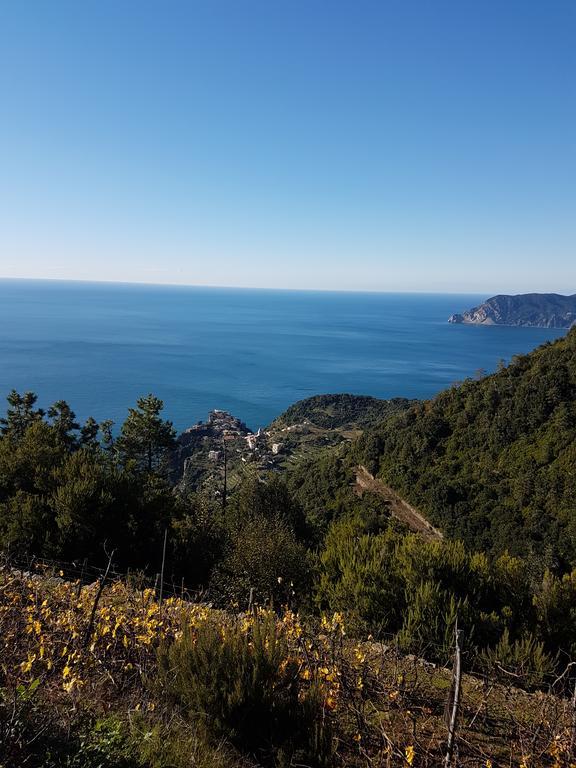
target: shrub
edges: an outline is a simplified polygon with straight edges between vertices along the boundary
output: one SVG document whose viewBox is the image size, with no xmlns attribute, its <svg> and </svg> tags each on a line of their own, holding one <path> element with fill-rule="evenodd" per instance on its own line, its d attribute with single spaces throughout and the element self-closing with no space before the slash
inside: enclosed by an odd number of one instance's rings
<svg viewBox="0 0 576 768">
<path fill-rule="evenodd" d="M 399 647 L 405 652 L 409 652 L 444 663 L 450 658 L 453 647 L 454 629 L 458 614 L 467 614 L 467 604 L 458 602 L 453 595 L 441 588 L 439 584 L 427 581 L 420 584 L 415 593 L 408 608 L 402 628 L 398 634 Z"/>
<path fill-rule="evenodd" d="M 46 724 L 42 721 L 36 707 L 35 696 L 40 681 L 38 677 L 26 686 L 18 685 L 14 690 L 0 685 L 0 767 L 22 764 L 29 756 L 28 743 L 31 738 L 40 736 Z M 33 727 L 36 722 L 37 728 Z"/>
<path fill-rule="evenodd" d="M 30 768 L 142 768 L 143 764 L 137 756 L 138 749 L 130 740 L 127 726 L 122 718 L 112 715 L 88 727 L 85 719 L 76 722 L 73 729 L 65 728 L 46 701 L 37 700 L 37 693 L 40 689 L 40 678 L 35 678 L 29 685 L 19 684 L 13 691 L 0 686 L 0 768 L 19 768 L 24 765 Z"/>
<path fill-rule="evenodd" d="M 308 594 L 310 583 L 310 557 L 303 545 L 297 541 L 293 531 L 286 521 L 279 516 L 267 518 L 261 515 L 254 515 L 249 518 L 235 523 L 230 530 L 228 551 L 214 572 L 211 586 L 213 593 L 225 603 L 232 603 L 243 607 L 247 605 L 252 590 L 256 602 L 263 604 L 268 601 L 274 605 L 291 604 Z"/>
<path fill-rule="evenodd" d="M 269 614 L 254 621 L 221 626 L 208 622 L 195 632 L 186 629 L 178 640 L 159 651 L 158 682 L 168 703 L 176 706 L 184 718 L 199 725 L 215 740 L 226 738 L 236 747 L 249 753 L 266 765 L 290 765 L 294 760 L 317 766 L 329 764 L 332 740 L 324 720 L 319 692 L 312 686 L 306 688 L 300 680 L 298 666 L 290 656 L 286 642 L 277 629 L 274 614 Z"/>
<path fill-rule="evenodd" d="M 509 682 L 511 678 L 518 684 L 530 687 L 538 687 L 543 685 L 547 676 L 553 675 L 558 659 L 545 652 L 543 643 L 536 640 L 532 634 L 526 633 L 522 638 L 511 641 L 508 629 L 506 627 L 498 644 L 495 648 L 486 650 L 482 655 L 481 660 L 486 668 Z"/>
<path fill-rule="evenodd" d="M 136 755 L 137 750 L 130 742 L 128 729 L 125 723 L 120 717 L 113 715 L 96 722 L 93 728 L 81 736 L 76 747 L 72 749 L 66 758 L 58 762 L 53 763 L 54 768 L 139 768 L 143 765 Z"/>
<path fill-rule="evenodd" d="M 326 538 L 325 548 L 320 557 L 320 574 L 316 597 L 318 605 L 324 610 L 343 613 L 346 617 L 346 626 L 355 634 L 361 636 L 370 632 L 376 635 L 380 630 L 389 631 L 397 628 L 403 607 L 403 587 L 394 568 L 394 549 L 397 545 L 397 538 L 389 531 L 376 536 L 364 534 L 364 523 L 357 517 L 343 519 L 332 525 Z"/>
<path fill-rule="evenodd" d="M 143 767 L 148 768 L 219 768 L 239 768 L 246 765 L 245 761 L 223 744 L 210 744 L 204 735 L 195 728 L 178 718 L 170 717 L 167 723 L 141 715 L 132 717 L 132 728 L 131 739 Z"/>
</svg>

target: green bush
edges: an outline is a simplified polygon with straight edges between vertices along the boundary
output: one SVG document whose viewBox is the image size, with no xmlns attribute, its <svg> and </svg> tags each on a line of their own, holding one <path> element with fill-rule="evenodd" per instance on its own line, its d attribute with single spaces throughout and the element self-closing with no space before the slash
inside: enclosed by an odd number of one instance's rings
<svg viewBox="0 0 576 768">
<path fill-rule="evenodd" d="M 27 686 L 20 685 L 12 689 L 0 685 L 0 767 L 5 768 L 22 764 L 29 756 L 28 743 L 31 738 L 41 736 L 44 725 L 38 713 L 35 700 L 35 695 L 40 683 L 39 677 Z"/>
<path fill-rule="evenodd" d="M 0 768 L 87 768 L 143 768 L 148 765 L 139 759 L 137 743 L 131 740 L 128 727 L 124 718 L 113 715 L 94 723 L 84 716 L 76 720 L 72 729 L 62 723 L 48 704 L 36 695 L 42 691 L 39 677 L 27 685 L 21 684 L 12 690 L 0 686 Z"/>
<path fill-rule="evenodd" d="M 346 616 L 346 629 L 359 636 L 369 633 L 377 634 L 381 631 L 393 631 L 399 626 L 404 605 L 404 586 L 395 569 L 395 550 L 397 546 L 397 538 L 391 531 L 375 536 L 366 534 L 360 517 L 347 517 L 332 525 L 326 538 L 325 549 L 321 554 L 316 599 L 320 609 L 330 612 L 341 612 Z"/>
<path fill-rule="evenodd" d="M 329 765 L 331 754 L 331 740 L 318 693 L 314 688 L 302 688 L 296 663 L 291 660 L 284 640 L 277 631 L 274 616 L 255 619 L 248 629 L 235 622 L 227 628 L 208 622 L 195 633 L 186 628 L 181 638 L 159 651 L 158 683 L 167 703 L 177 709 L 186 720 L 198 724 L 214 741 L 226 739 L 237 748 L 248 753 L 265 765 L 284 766 L 298 762 L 316 766 Z"/>
<path fill-rule="evenodd" d="M 296 538 L 289 524 L 278 515 L 268 518 L 257 513 L 248 518 L 235 521 L 229 529 L 227 550 L 222 560 L 215 569 L 211 583 L 211 593 L 223 603 L 247 607 L 251 590 L 255 601 L 260 604 L 270 603 L 277 606 L 288 604 L 292 605 L 309 595 L 311 576 L 311 558 L 306 549 Z"/>
<path fill-rule="evenodd" d="M 481 660 L 489 672 L 495 674 L 508 682 L 512 680 L 518 685 L 530 687 L 539 687 L 543 685 L 547 677 L 553 674 L 558 659 L 545 652 L 543 643 L 537 641 L 532 634 L 526 633 L 522 638 L 511 641 L 508 629 L 505 629 L 497 646 L 492 649 L 487 649 L 482 655 Z"/>
<path fill-rule="evenodd" d="M 404 652 L 408 652 L 444 663 L 448 661 L 452 652 L 454 640 L 454 629 L 457 617 L 461 613 L 466 613 L 467 605 L 459 603 L 453 595 L 442 589 L 438 583 L 427 581 L 421 583 L 416 590 L 407 611 L 403 625 L 398 635 L 398 645 Z"/>
<path fill-rule="evenodd" d="M 240 768 L 247 763 L 230 748 L 223 744 L 210 744 L 202 732 L 178 718 L 170 717 L 167 722 L 158 721 L 155 717 L 153 721 L 148 717 L 141 715 L 132 718 L 132 732 L 131 737 L 143 767 L 148 768 L 218 768 Z"/>
<path fill-rule="evenodd" d="M 96 722 L 93 728 L 80 736 L 78 743 L 63 760 L 54 764 L 54 768 L 139 768 L 143 765 L 137 757 L 137 750 L 131 743 L 128 728 L 123 719 L 113 715 Z"/>
</svg>

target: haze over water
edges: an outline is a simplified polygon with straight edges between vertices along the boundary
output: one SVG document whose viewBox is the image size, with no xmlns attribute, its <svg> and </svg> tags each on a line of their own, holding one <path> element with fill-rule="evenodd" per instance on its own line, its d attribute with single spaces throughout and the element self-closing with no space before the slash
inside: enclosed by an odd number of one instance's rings
<svg viewBox="0 0 576 768">
<path fill-rule="evenodd" d="M 449 325 L 448 316 L 477 304 L 488 296 L 468 295 L 305 292 L 37 281 L 0 280 L 0 393 L 2 397 L 12 389 L 36 391 L 44 408 L 58 399 L 66 399 L 82 420 L 89 415 L 121 422 L 138 397 L 151 391 L 165 401 L 165 413 L 180 430 L 204 418 L 213 407 L 229 410 L 253 428 L 266 425 L 291 403 L 314 394 L 344 392 L 387 398 L 397 396 L 428 398 L 456 381 L 475 375 L 482 368 L 491 373 L 502 358 L 506 361 L 566 332 L 546 329 Z"/>
</svg>

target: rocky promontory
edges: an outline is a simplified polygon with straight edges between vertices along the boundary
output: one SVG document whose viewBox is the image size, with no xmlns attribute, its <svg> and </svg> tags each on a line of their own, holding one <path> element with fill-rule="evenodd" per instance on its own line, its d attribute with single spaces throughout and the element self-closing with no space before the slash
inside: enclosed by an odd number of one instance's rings
<svg viewBox="0 0 576 768">
<path fill-rule="evenodd" d="M 522 326 L 564 329 L 576 325 L 576 294 L 568 296 L 556 294 L 534 294 L 498 295 L 491 298 L 479 305 L 461 314 L 453 314 L 447 322 L 451 323 Z"/>
</svg>

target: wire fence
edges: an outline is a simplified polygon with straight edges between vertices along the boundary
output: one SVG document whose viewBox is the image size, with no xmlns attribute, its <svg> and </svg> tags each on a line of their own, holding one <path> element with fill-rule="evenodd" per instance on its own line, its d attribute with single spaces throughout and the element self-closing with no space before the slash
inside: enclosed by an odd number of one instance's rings
<svg viewBox="0 0 576 768">
<path fill-rule="evenodd" d="M 166 575 L 161 579 L 161 571 L 152 576 L 144 571 L 131 569 L 121 570 L 115 567 L 112 559 L 109 568 L 96 566 L 92 564 L 86 559 L 67 561 L 56 559 L 42 558 L 32 555 L 9 555 L 5 553 L 0 556 L 0 567 L 8 567 L 23 574 L 49 576 L 53 578 L 60 578 L 75 581 L 82 585 L 87 585 L 100 580 L 107 574 L 107 581 L 127 581 L 137 589 L 152 589 L 160 595 L 160 589 L 165 597 L 177 597 L 190 602 L 201 602 L 207 597 L 207 590 L 195 587 L 189 587 L 183 578 L 177 579 L 172 575 Z"/>
</svg>

